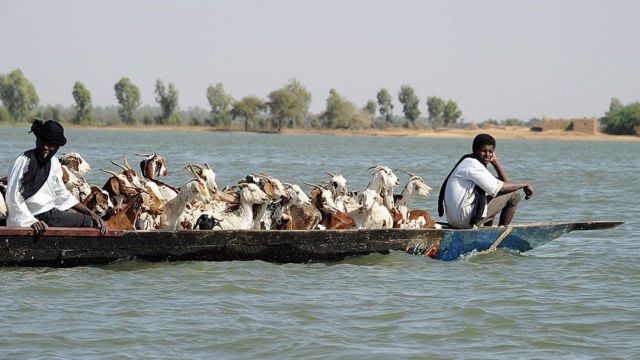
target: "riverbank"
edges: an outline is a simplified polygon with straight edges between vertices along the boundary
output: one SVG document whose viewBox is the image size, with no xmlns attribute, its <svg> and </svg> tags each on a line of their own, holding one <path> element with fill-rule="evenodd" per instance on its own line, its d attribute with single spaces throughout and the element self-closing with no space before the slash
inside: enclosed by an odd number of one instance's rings
<svg viewBox="0 0 640 360">
<path fill-rule="evenodd" d="M 379 136 L 402 137 L 449 138 L 471 138 L 480 133 L 489 133 L 498 139 L 516 139 L 561 140 L 606 141 L 640 141 L 640 136 L 624 135 L 611 135 L 599 132 L 595 134 L 590 134 L 559 130 L 539 131 L 532 131 L 527 127 L 495 126 L 485 126 L 481 127 L 463 129 L 455 128 L 431 129 L 405 129 L 401 128 L 379 129 L 365 129 L 355 130 L 284 128 L 281 134 L 343 136 Z M 200 132 L 230 132 L 243 133 L 243 129 L 224 130 L 201 126 L 168 126 L 146 125 L 120 126 L 81 126 L 69 124 L 64 124 L 65 128 L 75 128 L 95 130 L 126 131 Z M 6 124 L 0 123 L 0 127 L 28 127 L 28 124 Z"/>
</svg>

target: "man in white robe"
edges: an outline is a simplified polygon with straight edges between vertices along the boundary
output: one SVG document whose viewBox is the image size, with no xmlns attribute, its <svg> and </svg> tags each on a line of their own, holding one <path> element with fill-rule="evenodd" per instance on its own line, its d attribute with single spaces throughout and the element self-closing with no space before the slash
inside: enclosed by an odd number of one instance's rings
<svg viewBox="0 0 640 360">
<path fill-rule="evenodd" d="M 533 196 L 534 192 L 533 187 L 527 182 L 510 182 L 495 153 L 496 140 L 489 134 L 479 134 L 474 138 L 472 146 L 473 153 L 465 155 L 459 160 L 441 186 L 438 202 L 438 212 L 440 216 L 446 215 L 449 225 L 455 228 L 471 228 L 481 225 L 492 225 L 494 217 L 500 214 L 499 225 L 505 226 L 510 224 L 515 214 L 520 198 L 518 190 L 522 189 L 527 200 Z M 497 178 L 486 168 L 490 163 L 498 174 Z"/>
<path fill-rule="evenodd" d="M 107 230 L 105 223 L 100 217 L 77 200 L 66 188 L 62 179 L 62 169 L 58 159 L 54 156 L 60 147 L 66 144 L 63 127 L 57 122 L 50 120 L 43 122 L 35 120 L 30 130 L 36 135 L 36 148 L 25 152 L 17 158 L 9 173 L 6 197 L 6 202 L 8 210 L 7 226 L 34 228 L 35 234 L 42 234 L 49 226 L 60 227 L 97 227 L 103 235 Z M 67 211 L 72 208 L 76 211 Z"/>
</svg>

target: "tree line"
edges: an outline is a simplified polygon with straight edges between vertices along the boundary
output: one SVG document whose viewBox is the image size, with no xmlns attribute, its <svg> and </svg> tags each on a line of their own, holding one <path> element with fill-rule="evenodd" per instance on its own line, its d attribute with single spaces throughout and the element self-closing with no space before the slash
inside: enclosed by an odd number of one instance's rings
<svg viewBox="0 0 640 360">
<path fill-rule="evenodd" d="M 178 125 L 182 124 L 210 126 L 223 129 L 240 126 L 247 130 L 254 129 L 279 131 L 284 127 L 304 127 L 338 129 L 351 129 L 399 127 L 412 128 L 453 126 L 460 122 L 462 114 L 455 101 L 433 96 L 427 98 L 428 117 L 421 117 L 420 101 L 411 85 L 402 85 L 397 95 L 403 116 L 394 115 L 393 97 L 385 87 L 378 91 L 375 100 L 369 100 L 364 107 L 360 108 L 338 93 L 335 89 L 331 89 L 326 100 L 326 109 L 320 114 L 308 113 L 312 96 L 302 83 L 293 78 L 283 86 L 270 92 L 265 99 L 255 96 L 246 96 L 237 100 L 226 92 L 223 83 L 207 86 L 206 97 L 211 109 L 192 108 L 185 110 L 179 109 L 179 92 L 173 83 L 166 84 L 158 78 L 155 85 L 156 106 L 142 105 L 139 88 L 126 76 L 115 82 L 114 91 L 118 106 L 93 106 L 91 93 L 82 82 L 76 81 L 71 91 L 75 104 L 70 107 L 59 105 L 39 106 L 40 99 L 32 82 L 26 78 L 19 68 L 7 74 L 0 74 L 0 97 L 3 105 L 0 109 L 0 120 L 28 121 L 34 118 L 43 118 L 83 125 L 132 125 L 139 124 Z"/>
<path fill-rule="evenodd" d="M 223 83 L 207 86 L 206 97 L 211 109 L 207 110 L 197 107 L 184 110 L 179 109 L 179 93 L 172 82 L 166 84 L 158 78 L 155 85 L 156 106 L 142 105 L 139 88 L 124 76 L 113 86 L 118 105 L 100 106 L 92 105 L 91 93 L 82 82 L 76 81 L 72 90 L 75 105 L 68 107 L 57 105 L 39 106 L 39 98 L 32 82 L 26 78 L 19 68 L 7 74 L 0 74 L 0 98 L 3 104 L 0 108 L 0 121 L 28 121 L 34 118 L 49 119 L 83 125 L 133 125 L 137 124 L 156 125 L 189 125 L 210 126 L 222 129 L 239 128 L 246 130 L 259 130 L 280 131 L 283 127 L 298 128 L 354 129 L 395 127 L 414 128 L 430 127 L 435 128 L 459 126 L 463 123 L 462 112 L 454 100 L 431 96 L 426 99 L 427 113 L 423 117 L 420 108 L 420 100 L 413 88 L 408 84 L 402 85 L 397 95 L 403 117 L 394 114 L 393 95 L 384 87 L 361 108 L 357 106 L 333 89 L 329 91 L 325 110 L 319 114 L 310 114 L 311 93 L 296 79 L 289 80 L 284 86 L 270 92 L 265 99 L 255 96 L 246 96 L 237 100 L 226 92 Z M 614 134 L 638 134 L 640 127 L 640 102 L 624 105 L 618 98 L 612 98 L 609 109 L 600 120 L 603 132 Z M 526 122 L 512 117 L 501 121 L 490 119 L 482 123 L 512 126 L 536 126 L 540 121 L 534 118 Z"/>
</svg>

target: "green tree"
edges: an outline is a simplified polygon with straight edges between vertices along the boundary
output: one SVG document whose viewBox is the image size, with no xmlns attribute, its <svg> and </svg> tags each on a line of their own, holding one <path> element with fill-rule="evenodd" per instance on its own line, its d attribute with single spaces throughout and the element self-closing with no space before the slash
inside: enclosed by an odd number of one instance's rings
<svg viewBox="0 0 640 360">
<path fill-rule="evenodd" d="M 93 114 L 92 99 L 91 94 L 81 81 L 76 81 L 74 85 L 72 93 L 75 103 L 75 111 L 76 113 L 73 119 L 74 123 L 79 124 L 92 124 L 94 119 Z"/>
<path fill-rule="evenodd" d="M 609 113 L 614 112 L 619 110 L 623 108 L 624 106 L 622 102 L 616 97 L 613 97 L 610 102 Z"/>
<path fill-rule="evenodd" d="M 636 102 L 625 106 L 619 109 L 609 113 L 604 117 L 599 120 L 603 126 L 606 133 L 615 134 L 626 134 L 628 135 L 639 134 L 640 126 L 640 102 Z"/>
<path fill-rule="evenodd" d="M 51 105 L 43 106 L 39 107 L 36 113 L 36 116 L 41 119 L 53 120 L 57 122 L 62 123 L 67 122 L 71 118 L 72 120 L 75 115 L 75 111 L 73 107 L 65 108 L 59 104 L 57 105 Z"/>
<path fill-rule="evenodd" d="M 377 105 L 375 101 L 373 100 L 368 100 L 364 108 L 365 112 L 371 117 L 371 119 L 375 118 L 377 107 Z"/>
<path fill-rule="evenodd" d="M 334 129 L 336 128 L 343 129 L 348 129 L 357 113 L 356 107 L 350 102 L 342 98 L 335 89 L 330 89 L 329 95 L 326 101 L 326 109 L 320 117 L 321 120 L 325 121 L 326 127 Z"/>
<path fill-rule="evenodd" d="M 31 117 L 39 102 L 39 98 L 32 82 L 27 79 L 19 68 L 6 75 L 0 73 L 0 98 L 13 120 L 22 121 L 27 120 Z"/>
<path fill-rule="evenodd" d="M 141 103 L 140 100 L 140 93 L 138 87 L 131 82 L 127 77 L 123 77 L 114 86 L 115 93 L 117 100 L 120 105 L 118 112 L 122 122 L 126 124 L 135 124 L 137 121 L 134 115 Z"/>
<path fill-rule="evenodd" d="M 442 127 L 444 124 L 444 120 L 443 116 L 445 105 L 445 101 L 441 98 L 436 96 L 428 97 L 427 102 L 429 118 L 431 122 L 434 129 L 438 127 Z"/>
<path fill-rule="evenodd" d="M 11 120 L 11 116 L 7 109 L 3 106 L 0 106 L 0 121 L 6 121 Z"/>
<path fill-rule="evenodd" d="M 452 100 L 448 100 L 445 105 L 443 111 L 443 115 L 444 123 L 446 127 L 456 124 L 456 123 L 463 113 L 458 109 L 457 103 Z"/>
<path fill-rule="evenodd" d="M 399 102 L 403 105 L 403 112 L 405 116 L 411 123 L 415 128 L 415 122 L 421 113 L 419 109 L 419 100 L 413 88 L 406 84 L 401 86 L 401 88 L 398 94 L 398 98 Z"/>
<path fill-rule="evenodd" d="M 233 102 L 233 98 L 226 94 L 223 83 L 217 83 L 215 86 L 211 85 L 207 88 L 207 98 L 211 107 L 211 125 L 214 126 L 229 127 L 231 122 L 231 111 Z"/>
<path fill-rule="evenodd" d="M 245 131 L 248 131 L 249 127 L 249 123 L 253 123 L 259 112 L 265 108 L 265 104 L 262 100 L 255 96 L 247 96 L 239 101 L 235 102 L 232 111 L 231 109 L 231 114 L 233 118 L 239 117 L 243 117 L 245 120 Z"/>
<path fill-rule="evenodd" d="M 174 84 L 169 81 L 168 89 L 159 78 L 156 83 L 155 91 L 156 95 L 156 100 L 160 106 L 161 109 L 161 113 L 157 121 L 158 124 L 180 124 L 180 117 L 177 112 L 178 108 L 178 92 L 175 88 Z"/>
<path fill-rule="evenodd" d="M 270 110 L 272 118 L 272 122 L 280 133 L 283 123 L 291 127 L 294 124 L 301 125 L 301 124 L 308 112 L 308 109 L 311 102 L 311 95 L 305 87 L 296 79 L 291 79 L 286 85 L 279 89 L 272 91 L 268 96 L 269 100 L 267 104 Z"/>
<path fill-rule="evenodd" d="M 525 122 L 517 118 L 508 118 L 503 121 L 503 122 L 505 126 L 523 126 Z"/>
<path fill-rule="evenodd" d="M 384 117 L 385 121 L 385 128 L 387 123 L 391 123 L 393 120 L 393 109 L 394 107 L 392 103 L 392 98 L 390 94 L 387 89 L 383 88 L 377 93 L 378 112 Z"/>
</svg>

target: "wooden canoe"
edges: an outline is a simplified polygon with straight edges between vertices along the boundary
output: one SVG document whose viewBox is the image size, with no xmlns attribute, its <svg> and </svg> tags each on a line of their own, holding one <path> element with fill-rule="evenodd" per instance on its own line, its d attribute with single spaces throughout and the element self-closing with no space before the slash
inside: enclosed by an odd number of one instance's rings
<svg viewBox="0 0 640 360">
<path fill-rule="evenodd" d="M 485 227 L 467 230 L 445 229 L 318 230 L 312 231 L 255 231 L 241 230 L 211 231 L 111 231 L 101 237 L 96 229 L 86 228 L 50 228 L 41 236 L 35 239 L 30 228 L 0 227 L 0 266 L 40 266 L 63 267 L 106 264 L 121 259 L 143 259 L 149 261 L 172 261 L 195 260 L 218 261 L 245 260 L 260 260 L 279 263 L 317 261 L 337 261 L 348 257 L 397 250 L 447 261 L 454 260 L 473 251 L 481 252 L 493 248 L 503 248 L 523 252 L 541 246 L 566 233 L 576 230 L 595 230 L 612 228 L 624 223 L 619 221 L 591 221 L 587 222 L 558 222 L 514 225 L 510 227 Z"/>
</svg>

